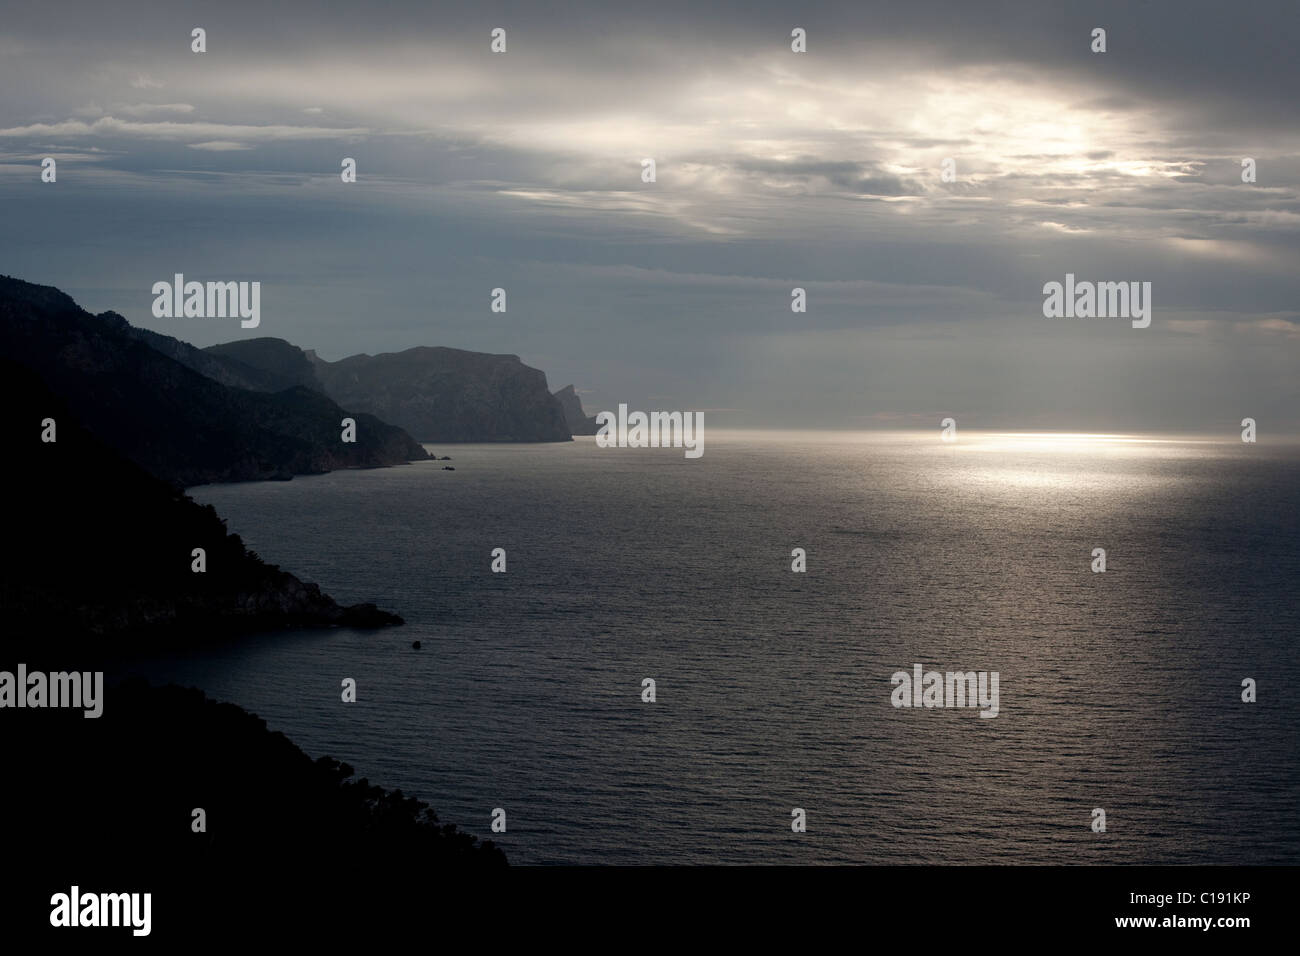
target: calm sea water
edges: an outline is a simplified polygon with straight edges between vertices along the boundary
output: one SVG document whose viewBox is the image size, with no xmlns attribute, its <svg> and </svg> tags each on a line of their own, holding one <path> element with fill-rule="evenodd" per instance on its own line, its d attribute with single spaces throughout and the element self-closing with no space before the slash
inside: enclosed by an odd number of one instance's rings
<svg viewBox="0 0 1300 956">
<path fill-rule="evenodd" d="M 135 666 L 154 680 L 177 680 L 254 711 L 313 756 L 335 755 L 372 780 L 430 801 L 442 819 L 499 842 L 514 863 L 1300 863 L 1300 760 L 1297 584 L 1300 580 L 1300 448 L 1267 444 L 1029 440 L 985 434 L 945 446 L 935 435 L 710 434 L 698 461 L 672 449 L 598 449 L 590 438 L 563 445 L 439 447 L 457 470 L 438 463 L 192 490 L 265 558 L 317 583 L 343 603 L 372 600 L 407 617 L 401 629 L 280 634 Z M 891 707 L 891 674 L 913 667 L 1000 672 L 1000 713 Z M 508 573 L 490 572 L 492 548 L 506 548 Z M 494 807 L 507 810 L 507 833 L 488 832 Z M 342 678 L 357 679 L 357 703 L 340 702 Z M 1258 681 L 1258 703 L 1240 701 L 1242 678 Z M 790 572 L 794 547 L 807 549 L 808 573 Z M 807 833 L 790 832 L 793 807 L 807 810 Z M 1090 572 L 1094 547 L 1107 549 L 1107 573 Z M 657 703 L 640 701 L 644 677 L 657 681 Z M 1092 810 L 1105 808 L 1107 833 L 1092 833 Z"/>
</svg>

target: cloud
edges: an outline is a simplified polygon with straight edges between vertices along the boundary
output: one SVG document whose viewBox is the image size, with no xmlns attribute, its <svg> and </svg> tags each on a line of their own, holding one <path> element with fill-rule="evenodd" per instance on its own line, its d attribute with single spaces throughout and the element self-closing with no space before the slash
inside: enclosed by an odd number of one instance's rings
<svg viewBox="0 0 1300 956">
<path fill-rule="evenodd" d="M 1244 334 L 1262 334 L 1268 336 L 1277 336 L 1292 339 L 1300 339 L 1300 321 L 1278 317 L 1270 317 L 1241 323 L 1233 329 Z"/>
<path fill-rule="evenodd" d="M 32 153 L 10 153 L 0 152 L 0 161 L 13 161 L 30 162 L 38 164 L 45 158 L 52 158 L 61 164 L 65 162 L 92 163 L 103 163 L 115 159 L 115 154 L 102 151 L 89 150 L 67 151 L 59 151 L 55 150 Z"/>
<path fill-rule="evenodd" d="M 131 137 L 174 141 L 201 140 L 224 137 L 230 140 L 317 140 L 342 138 L 366 135 L 372 131 L 364 127 L 346 128 L 309 127 L 286 125 L 251 126 L 202 122 L 183 123 L 173 122 L 131 122 L 107 116 L 90 123 L 79 120 L 67 120 L 56 123 L 39 123 L 0 130 L 0 136 L 19 138 L 92 136 L 97 137 Z"/>
<path fill-rule="evenodd" d="M 182 103 L 152 104 L 143 103 L 139 104 L 120 104 L 113 106 L 111 112 L 135 118 L 142 118 L 161 114 L 165 115 L 188 114 L 193 113 L 195 109 L 193 105 Z"/>
<path fill-rule="evenodd" d="M 1043 221 L 1038 224 L 1042 227 L 1066 234 L 1082 234 L 1091 232 L 1092 230 L 1070 226 L 1059 222 L 1051 221 Z"/>
<path fill-rule="evenodd" d="M 532 354 L 556 381 L 583 381 L 599 395 L 680 390 L 697 405 L 783 415 L 819 422 L 850 406 L 862 420 L 946 404 L 1018 414 L 1006 393 L 1029 405 L 1109 402 L 1108 412 L 1190 419 L 1271 388 L 1275 417 L 1292 416 L 1300 252 L 1300 10 L 1293 1 L 1257 0 L 1225 14 L 1217 1 L 998 0 L 998 16 L 964 0 L 855 5 L 808 0 L 809 54 L 791 53 L 789 6 L 661 0 L 646 8 L 589 0 L 503 9 L 511 52 L 492 56 L 480 9 L 395 0 L 382 18 L 359 6 L 318 18 L 302 0 L 226 0 L 207 55 L 195 55 L 162 1 L 122 0 L 131 11 L 85 3 L 71 27 L 52 22 L 37 4 L 6 11 L 0 74 L 0 134 L 11 153 L 0 195 L 16 240 L 0 251 L 46 281 L 102 285 L 101 308 L 126 308 L 151 273 L 170 274 L 178 244 L 158 222 L 184 221 L 206 268 L 243 275 L 265 269 L 282 334 L 332 354 L 433 343 Z M 1068 272 L 1095 280 L 1152 280 L 1156 313 L 1151 330 L 1043 323 L 1040 288 Z M 54 208 L 32 178 L 31 156 L 96 156 L 60 177 L 57 189 L 78 199 Z M 481 323 L 482 288 L 509 286 L 511 311 L 527 318 L 507 328 Z M 1092 21 L 1107 25 L 1113 52 L 1098 57 L 1087 50 Z M 68 237 L 97 235 L 111 221 L 125 240 L 109 249 Z M 358 184 L 339 182 L 341 157 L 358 158 Z M 789 312 L 792 286 L 809 290 L 809 313 Z M 1241 183 L 1241 157 L 1258 159 L 1259 183 Z M 642 158 L 656 159 L 657 182 L 640 181 Z M 943 160 L 954 160 L 957 182 L 942 181 Z"/>
</svg>

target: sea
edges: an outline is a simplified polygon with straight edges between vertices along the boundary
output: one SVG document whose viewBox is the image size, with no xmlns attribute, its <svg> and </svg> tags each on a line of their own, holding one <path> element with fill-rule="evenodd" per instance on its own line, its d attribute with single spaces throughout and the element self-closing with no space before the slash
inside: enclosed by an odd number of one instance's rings
<svg viewBox="0 0 1300 956">
<path fill-rule="evenodd" d="M 599 448 L 590 437 L 569 443 L 426 446 L 449 461 L 189 489 L 264 559 L 317 584 L 343 604 L 371 601 L 406 618 L 401 628 L 274 633 L 131 663 L 124 671 L 195 687 L 254 712 L 313 757 L 335 756 L 372 782 L 428 801 L 442 821 L 499 844 L 513 864 L 1300 864 L 1300 664 L 1300 444 L 1213 438 L 969 432 L 948 443 L 936 432 L 709 432 L 703 456 L 688 460 L 680 448 Z M 969 706 L 915 706 L 894 675 L 924 671 L 998 674 L 997 715 Z M 342 701 L 344 679 L 356 681 L 356 702 Z M 506 832 L 490 829 L 500 809 Z"/>
</svg>

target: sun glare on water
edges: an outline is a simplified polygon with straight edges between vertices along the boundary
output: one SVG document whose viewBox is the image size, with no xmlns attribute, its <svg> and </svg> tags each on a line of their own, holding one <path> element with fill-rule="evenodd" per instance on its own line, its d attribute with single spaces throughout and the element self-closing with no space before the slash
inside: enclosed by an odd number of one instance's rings
<svg viewBox="0 0 1300 956">
<path fill-rule="evenodd" d="M 1174 439 L 1135 435 L 1093 433 L 1045 432 L 972 433 L 968 432 L 963 434 L 955 444 L 972 450 L 1008 452 L 1022 451 L 1029 452 L 1083 452 L 1114 447 L 1153 445 L 1170 445 L 1188 443 L 1188 439 Z"/>
<path fill-rule="evenodd" d="M 964 432 L 948 446 L 956 453 L 984 453 L 965 461 L 980 466 L 973 472 L 962 470 L 962 481 L 996 489 L 1033 489 L 1080 492 L 1146 487 L 1174 480 L 1168 473 L 1145 465 L 1115 469 L 1121 460 L 1182 458 L 1210 453 L 1208 440 L 1124 434 L 1071 432 Z"/>
</svg>

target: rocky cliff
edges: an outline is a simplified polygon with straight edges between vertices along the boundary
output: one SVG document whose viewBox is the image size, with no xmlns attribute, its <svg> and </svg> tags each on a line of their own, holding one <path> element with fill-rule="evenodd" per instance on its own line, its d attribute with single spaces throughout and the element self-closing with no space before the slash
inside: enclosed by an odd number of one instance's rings
<svg viewBox="0 0 1300 956">
<path fill-rule="evenodd" d="M 202 350 L 205 357 L 227 363 L 217 374 L 226 376 L 259 375 L 267 388 L 285 388 L 296 385 L 317 389 L 345 407 L 368 412 L 407 431 L 422 442 L 545 442 L 570 440 L 571 434 L 560 401 L 549 393 L 544 372 L 524 365 L 517 356 L 492 354 L 437 347 L 419 347 L 396 353 L 354 356 L 330 363 L 281 339 L 259 338 L 232 342 Z"/>
<path fill-rule="evenodd" d="M 343 608 L 316 586 L 261 560 L 230 533 L 211 506 L 200 506 L 166 481 L 150 475 L 82 427 L 70 408 L 31 370 L 0 357 L 0 399 L 15 428 L 13 461 L 0 473 L 0 488 L 11 507 L 0 557 L 0 604 L 4 609 L 0 652 L 26 648 L 39 655 L 75 646 L 106 653 L 134 650 L 160 640 L 174 646 L 208 636 L 294 627 L 371 626 L 401 623 L 401 619 L 367 604 Z M 195 549 L 202 549 L 203 570 L 195 570 Z"/>
<path fill-rule="evenodd" d="M 563 410 L 570 433 L 575 436 L 582 436 L 595 435 L 599 429 L 594 416 L 587 416 L 573 385 L 570 384 L 554 393 Z"/>
<path fill-rule="evenodd" d="M 346 411 L 324 395 L 299 387 L 276 392 L 257 391 L 223 382 L 231 381 L 258 371 L 209 367 L 203 352 L 169 337 L 132 328 L 119 314 L 108 312 L 93 317 L 58 290 L 0 276 L 0 341 L 5 357 L 32 370 L 51 392 L 64 400 L 73 416 L 90 432 L 153 475 L 182 486 L 212 482 L 282 478 L 349 467 L 378 467 L 428 458 L 425 450 L 405 432 L 357 409 Z M 356 442 L 343 442 L 341 421 L 347 416 L 356 419 Z"/>
<path fill-rule="evenodd" d="M 282 339 L 270 337 L 258 337 L 209 347 L 200 353 L 227 365 L 232 373 L 240 369 L 248 369 L 267 383 L 259 386 L 268 390 L 280 390 L 296 386 L 324 392 L 322 384 L 316 374 L 314 355 Z"/>
<path fill-rule="evenodd" d="M 328 394 L 337 401 L 378 416 L 399 425 L 423 442 L 547 442 L 572 440 L 562 407 L 549 391 L 544 373 L 523 364 L 517 356 L 487 354 L 440 347 L 418 347 L 398 353 L 353 356 L 334 363 L 317 360 L 316 371 Z"/>
</svg>

